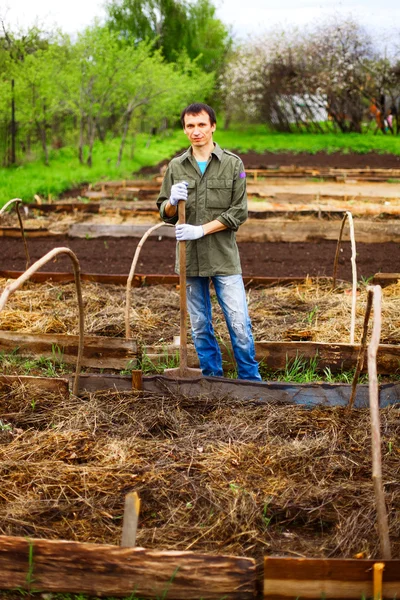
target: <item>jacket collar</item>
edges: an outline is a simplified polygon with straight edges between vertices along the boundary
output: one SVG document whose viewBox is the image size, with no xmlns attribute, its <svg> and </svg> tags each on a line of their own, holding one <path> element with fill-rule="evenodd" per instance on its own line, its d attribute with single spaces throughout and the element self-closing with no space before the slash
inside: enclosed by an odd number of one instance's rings
<svg viewBox="0 0 400 600">
<path fill-rule="evenodd" d="M 223 152 L 221 148 L 218 144 L 214 142 L 214 148 L 211 154 L 216 156 L 220 161 L 222 160 Z M 179 162 L 181 163 L 185 160 L 193 156 L 192 149 L 190 146 L 179 158 Z"/>
</svg>

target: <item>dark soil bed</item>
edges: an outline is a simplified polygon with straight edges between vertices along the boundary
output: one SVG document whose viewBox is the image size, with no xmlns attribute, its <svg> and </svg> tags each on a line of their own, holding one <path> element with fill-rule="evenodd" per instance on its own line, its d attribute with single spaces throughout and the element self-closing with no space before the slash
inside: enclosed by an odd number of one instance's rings
<svg viewBox="0 0 400 600">
<path fill-rule="evenodd" d="M 244 275 L 281 277 L 300 276 L 331 276 L 336 247 L 336 240 L 303 243 L 268 243 L 244 242 L 239 244 Z M 125 274 L 129 273 L 131 262 L 139 240 L 135 238 L 115 238 L 73 239 L 66 236 L 55 238 L 33 238 L 28 240 L 30 255 L 33 262 L 55 247 L 67 246 L 76 253 L 81 262 L 82 272 Z M 398 272 L 400 261 L 400 245 L 395 243 L 369 244 L 358 243 L 357 248 L 357 262 L 358 278 L 367 278 L 378 272 Z M 141 252 L 137 273 L 155 273 L 166 274 L 174 272 L 175 241 L 168 239 L 159 240 L 148 240 Z M 0 238 L 0 270 L 25 270 L 25 256 L 22 241 L 16 238 Z M 340 258 L 338 277 L 344 279 L 351 280 L 350 244 L 344 242 Z M 46 265 L 43 271 L 72 271 L 70 260 L 66 257 L 61 257 Z"/>
</svg>

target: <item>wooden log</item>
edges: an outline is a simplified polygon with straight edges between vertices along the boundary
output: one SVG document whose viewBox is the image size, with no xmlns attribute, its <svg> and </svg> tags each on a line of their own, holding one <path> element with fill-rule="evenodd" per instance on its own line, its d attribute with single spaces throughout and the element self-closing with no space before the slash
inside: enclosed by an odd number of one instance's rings
<svg viewBox="0 0 400 600">
<path fill-rule="evenodd" d="M 78 351 L 79 337 L 74 335 L 52 334 L 25 334 L 0 330 L 0 351 L 10 352 L 18 348 L 17 353 L 22 356 L 34 354 L 57 359 L 68 364 L 75 364 Z M 134 339 L 113 338 L 101 336 L 84 336 L 84 349 L 82 361 L 82 366 L 100 368 L 127 369 L 132 363 L 136 365 L 137 353 L 137 343 Z"/>
<path fill-rule="evenodd" d="M 378 561 L 368 560 L 344 559 L 305 559 L 265 557 L 264 562 L 264 599 L 275 600 L 281 600 L 301 598 L 301 600 L 320 599 L 355 599 L 368 598 L 372 596 L 373 590 L 373 566 Z M 384 562 L 385 568 L 383 578 L 383 598 L 392 599 L 398 596 L 400 592 L 400 560 L 388 560 Z"/>
<path fill-rule="evenodd" d="M 116 546 L 62 541 L 31 539 L 19 537 L 0 536 L 0 589 L 39 590 L 49 592 L 87 594 L 93 596 L 128 596 L 132 594 L 141 598 L 167 597 L 171 600 L 194 600 L 200 598 L 207 600 L 219 600 L 223 597 L 234 600 L 249 600 L 255 596 L 255 561 L 251 559 L 226 556 L 216 556 L 176 551 L 154 551 L 141 548 L 121 548 Z"/>
<path fill-rule="evenodd" d="M 22 376 L 0 375 L 0 389 L 9 388 L 20 385 L 33 390 L 46 391 L 62 395 L 69 398 L 69 383 L 68 379 L 60 378 L 52 378 L 28 376 Z"/>
</svg>

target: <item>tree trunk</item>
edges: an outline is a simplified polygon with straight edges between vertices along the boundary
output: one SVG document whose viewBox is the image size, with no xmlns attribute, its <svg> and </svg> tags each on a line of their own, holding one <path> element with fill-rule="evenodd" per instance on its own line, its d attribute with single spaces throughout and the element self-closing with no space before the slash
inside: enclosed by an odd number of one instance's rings
<svg viewBox="0 0 400 600">
<path fill-rule="evenodd" d="M 10 160 L 10 164 L 12 165 L 16 164 L 16 131 L 15 108 L 15 94 L 14 90 L 15 86 L 15 82 L 13 78 L 11 81 L 11 145 Z"/>
<path fill-rule="evenodd" d="M 119 150 L 116 166 L 119 167 L 121 162 L 124 148 L 129 127 L 133 112 L 133 109 L 131 109 L 126 112 L 126 116 L 124 126 L 123 133 Z"/>
<path fill-rule="evenodd" d="M 79 161 L 82 165 L 83 163 L 83 147 L 84 127 L 84 119 L 82 115 L 81 114 L 80 123 L 80 128 L 79 147 Z"/>
<path fill-rule="evenodd" d="M 94 142 L 95 138 L 96 128 L 96 123 L 92 116 L 90 116 L 88 122 L 88 130 L 89 140 L 88 138 L 89 146 L 89 151 L 87 161 L 87 165 L 92 168 L 92 155 Z"/>
</svg>

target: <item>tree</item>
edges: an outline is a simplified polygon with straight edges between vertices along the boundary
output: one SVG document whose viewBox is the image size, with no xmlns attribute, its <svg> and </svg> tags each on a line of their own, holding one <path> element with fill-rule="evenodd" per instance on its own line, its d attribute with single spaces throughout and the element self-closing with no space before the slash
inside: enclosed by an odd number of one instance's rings
<svg viewBox="0 0 400 600">
<path fill-rule="evenodd" d="M 20 31 L 16 34 L 12 33 L 7 27 L 4 21 L 1 21 L 2 34 L 0 37 L 0 52 L 2 56 L 1 62 L 3 69 L 3 84 L 6 80 L 10 86 L 8 95 L 10 107 L 10 132 L 11 142 L 8 163 L 12 165 L 16 163 L 16 144 L 17 130 L 16 107 L 16 94 L 15 90 L 16 80 L 16 73 L 19 69 L 20 64 L 24 62 L 25 58 L 40 48 L 45 48 L 47 45 L 47 41 L 44 37 L 42 32 L 36 27 L 29 28 L 26 33 Z"/>
<path fill-rule="evenodd" d="M 107 25 L 123 38 L 135 45 L 145 40 L 153 41 L 155 48 L 161 50 L 163 56 L 169 62 L 176 62 L 184 52 L 191 60 L 198 59 L 198 65 L 208 72 L 220 69 L 231 42 L 231 38 L 228 29 L 216 16 L 216 9 L 210 0 L 198 0 L 194 3 L 190 3 L 183 0 L 111 0 L 106 4 L 108 15 Z"/>
</svg>

